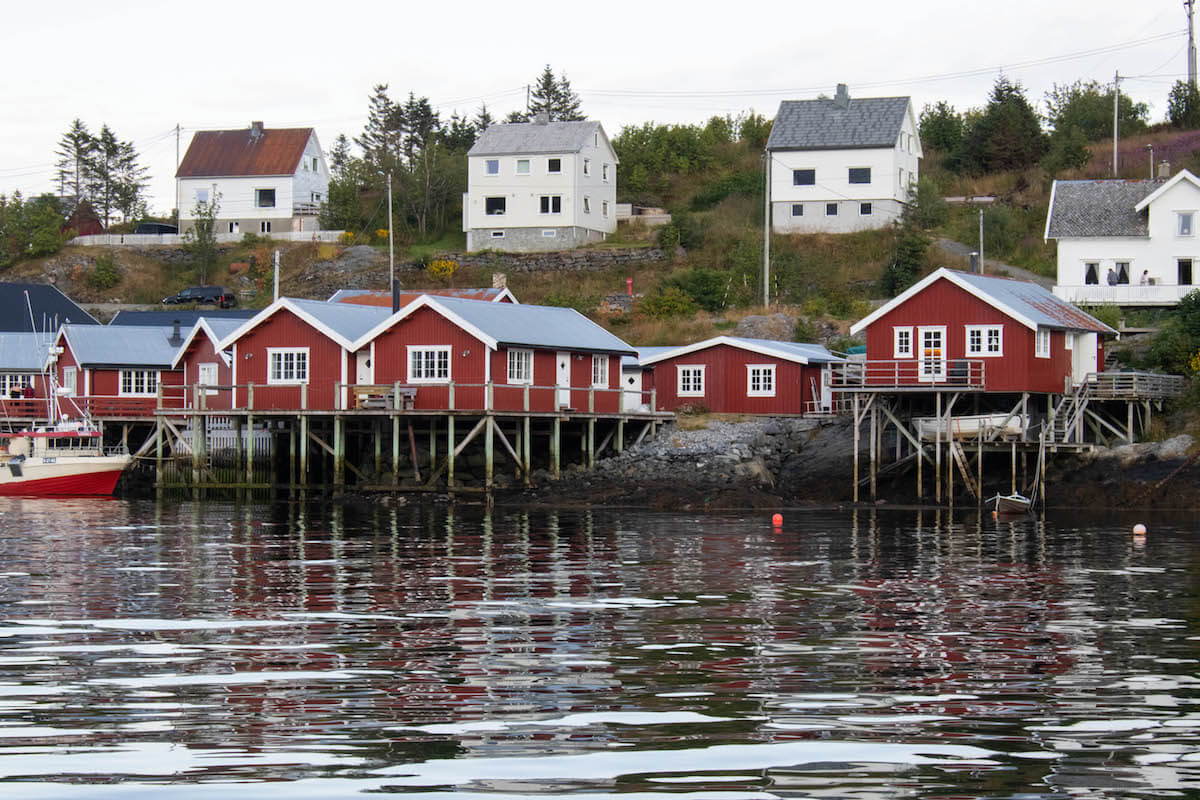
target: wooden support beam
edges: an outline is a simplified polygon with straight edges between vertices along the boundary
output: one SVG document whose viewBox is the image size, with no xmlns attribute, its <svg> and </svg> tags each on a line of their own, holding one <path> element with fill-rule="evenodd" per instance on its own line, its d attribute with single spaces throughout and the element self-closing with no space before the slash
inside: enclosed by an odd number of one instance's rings
<svg viewBox="0 0 1200 800">
<path fill-rule="evenodd" d="M 484 417 L 485 479 L 485 489 L 489 496 L 494 486 L 494 442 L 495 424 L 494 419 L 490 414 Z"/>
<path fill-rule="evenodd" d="M 636 438 L 632 446 L 635 447 L 640 444 L 651 430 L 653 422 L 646 422 Z"/>
<path fill-rule="evenodd" d="M 522 459 L 498 425 L 495 423 L 493 418 L 492 426 L 494 434 L 498 438 L 504 449 L 518 466 L 519 468 L 522 463 Z"/>
<path fill-rule="evenodd" d="M 309 439 L 308 418 L 304 413 L 299 416 L 299 432 L 298 436 L 299 458 L 299 484 L 303 487 L 307 487 L 308 477 L 308 454 L 309 450 L 308 443 Z"/>
<path fill-rule="evenodd" d="M 409 439 L 411 463 L 414 475 L 414 479 L 417 483 L 421 483 L 421 474 L 417 454 L 415 440 L 415 435 L 411 420 L 407 424 L 408 441 Z"/>
<path fill-rule="evenodd" d="M 624 448 L 625 428 L 625 420 L 622 416 L 617 423 L 617 432 L 615 446 L 616 451 L 618 454 L 622 453 Z"/>
<path fill-rule="evenodd" d="M 555 416 L 552 422 L 552 430 L 550 440 L 551 471 L 553 478 L 557 480 L 560 476 L 561 431 L 561 417 Z M 645 435 L 645 429 L 642 434 Z"/>
<path fill-rule="evenodd" d="M 941 433 L 943 425 L 942 402 L 942 394 L 940 391 L 935 393 L 935 397 L 936 415 L 937 423 L 935 427 L 935 502 L 940 504 L 942 496 L 941 439 Z"/>
<path fill-rule="evenodd" d="M 346 460 L 345 455 L 345 420 L 339 415 L 335 414 L 333 418 L 333 443 L 334 477 L 333 483 L 335 496 L 343 494 L 345 487 Z"/>
<path fill-rule="evenodd" d="M 432 417 L 430 421 L 429 442 L 429 466 L 431 472 L 437 467 L 437 417 Z"/>
<path fill-rule="evenodd" d="M 245 450 L 245 475 L 246 483 L 250 484 L 254 484 L 254 418 L 253 414 L 247 414 L 245 433 L 246 437 Z"/>
<path fill-rule="evenodd" d="M 613 439 L 617 430 L 615 428 L 610 430 L 597 447 L 595 452 L 597 456 L 603 453 L 606 448 Z"/>
<path fill-rule="evenodd" d="M 400 417 L 395 414 L 391 414 L 391 482 L 394 487 L 399 484 L 400 462 Z"/>
<path fill-rule="evenodd" d="M 523 434 L 524 441 L 522 451 L 524 459 L 523 464 L 524 483 L 528 487 L 532 485 L 531 473 L 532 469 L 532 451 L 531 418 L 527 415 L 522 418 Z M 528 409 L 528 386 L 526 386 L 526 409 Z"/>
<path fill-rule="evenodd" d="M 893 423 L 897 429 L 899 435 L 904 437 L 910 443 L 921 458 L 930 463 L 934 462 L 927 452 L 926 448 L 918 437 L 908 431 L 898 418 L 885 406 L 881 406 L 881 410 L 884 416 Z"/>
<path fill-rule="evenodd" d="M 970 470 L 964 447 L 960 441 L 951 441 L 951 451 L 953 459 L 953 464 L 957 466 L 960 472 L 966 487 L 969 493 L 978 500 L 981 500 L 979 486 L 975 483 Z"/>
<path fill-rule="evenodd" d="M 870 417 L 869 466 L 870 488 L 870 497 L 872 502 L 877 501 L 877 487 L 878 455 L 877 449 L 878 433 L 878 413 L 877 408 L 872 407 Z"/>
<path fill-rule="evenodd" d="M 161 498 L 163 486 L 163 468 L 164 420 L 160 418 L 156 421 L 154 434 L 155 450 L 156 476 L 155 480 L 156 496 Z"/>
<path fill-rule="evenodd" d="M 307 435 L 309 440 L 316 443 L 319 447 L 336 460 L 337 456 L 336 449 L 318 437 L 316 433 L 308 431 Z M 364 483 L 369 478 L 354 465 L 348 462 L 343 459 L 344 468 L 357 475 Z M 337 427 L 335 423 L 335 436 Z"/>
<path fill-rule="evenodd" d="M 458 456 L 465 448 L 479 433 L 483 429 L 487 423 L 487 418 L 485 417 L 480 419 L 474 427 L 470 430 L 466 436 L 453 450 L 453 455 Z"/>
<path fill-rule="evenodd" d="M 457 453 L 457 446 L 455 440 L 455 416 L 451 414 L 447 416 L 447 455 L 446 464 L 447 486 L 448 491 L 453 492 L 454 488 L 455 475 L 454 474 L 455 460 Z"/>
<path fill-rule="evenodd" d="M 861 418 L 859 412 L 859 393 L 854 393 L 852 397 L 852 409 L 854 425 L 853 428 L 853 471 L 852 482 L 853 488 L 852 495 L 852 499 L 855 504 L 859 501 L 859 458 L 860 430 Z"/>
</svg>

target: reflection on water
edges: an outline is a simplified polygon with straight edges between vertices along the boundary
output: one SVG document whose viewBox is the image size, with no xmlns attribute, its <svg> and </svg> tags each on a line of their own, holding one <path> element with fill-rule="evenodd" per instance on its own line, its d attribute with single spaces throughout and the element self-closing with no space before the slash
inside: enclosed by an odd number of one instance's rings
<svg viewBox="0 0 1200 800">
<path fill-rule="evenodd" d="M 1134 541 L 1125 523 L 1064 519 L 1007 523 L 941 512 L 794 513 L 780 532 L 763 519 L 622 512 L 530 512 L 432 508 L 370 509 L 0 499 L 0 792 L 16 797 L 228 796 L 304 798 L 386 791 L 417 797 L 552 797 L 582 793 L 644 798 L 1185 796 L 1200 791 L 1200 637 L 1191 520 L 1155 520 L 1146 541 Z"/>
</svg>

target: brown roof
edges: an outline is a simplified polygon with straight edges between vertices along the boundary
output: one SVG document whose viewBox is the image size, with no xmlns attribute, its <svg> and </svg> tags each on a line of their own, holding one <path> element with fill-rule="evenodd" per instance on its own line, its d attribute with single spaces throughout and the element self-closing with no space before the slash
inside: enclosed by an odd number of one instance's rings
<svg viewBox="0 0 1200 800">
<path fill-rule="evenodd" d="M 176 173 L 176 178 L 269 175 L 290 175 L 295 173 L 308 142 L 313 132 L 313 128 L 263 129 L 257 138 L 251 137 L 252 128 L 236 130 L 216 131 L 200 131 L 195 134 Z"/>
</svg>

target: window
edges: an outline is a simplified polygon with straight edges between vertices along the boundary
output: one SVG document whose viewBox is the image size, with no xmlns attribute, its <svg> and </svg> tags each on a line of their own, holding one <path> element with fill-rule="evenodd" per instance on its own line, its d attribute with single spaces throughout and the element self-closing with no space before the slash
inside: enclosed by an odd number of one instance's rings
<svg viewBox="0 0 1200 800">
<path fill-rule="evenodd" d="M 530 175 L 530 159 L 518 159 L 516 162 L 516 174 L 521 175 Z"/>
<path fill-rule="evenodd" d="M 835 201 L 830 203 L 826 203 L 826 216 L 837 216 L 838 212 L 838 205 Z"/>
<path fill-rule="evenodd" d="M 871 184 L 871 168 L 849 168 L 848 173 L 848 179 L 850 184 Z"/>
<path fill-rule="evenodd" d="M 215 363 L 199 363 L 197 369 L 197 384 L 203 386 L 215 386 L 219 384 L 218 371 L 218 365 Z M 205 394 L 211 396 L 219 392 L 215 389 L 205 389 Z"/>
<path fill-rule="evenodd" d="M 747 397 L 775 397 L 775 365 L 747 365 Z"/>
<path fill-rule="evenodd" d="M 312 171 L 317 172 L 319 171 L 319 161 L 317 157 L 312 157 Z"/>
<path fill-rule="evenodd" d="M 506 197 L 501 196 L 499 197 L 485 197 L 485 213 L 488 215 L 504 215 L 506 212 Z"/>
<path fill-rule="evenodd" d="M 1193 276 L 1192 272 L 1193 264 L 1192 259 L 1177 259 L 1178 285 L 1191 285 L 1193 281 Z"/>
<path fill-rule="evenodd" d="M 590 205 L 590 199 L 586 194 L 583 198 L 583 213 L 587 214 L 591 212 Z"/>
<path fill-rule="evenodd" d="M 268 384 L 285 385 L 293 385 L 304 384 L 308 383 L 308 366 L 309 348 L 267 348 L 268 362 L 268 371 L 267 380 Z"/>
<path fill-rule="evenodd" d="M 260 233 L 271 233 L 271 221 L 260 221 Z"/>
<path fill-rule="evenodd" d="M 1050 358 L 1051 354 L 1051 331 L 1047 328 L 1039 327 L 1036 332 L 1035 352 L 1035 356 L 1039 358 Z"/>
<path fill-rule="evenodd" d="M 1099 262 L 1086 262 L 1084 280 L 1085 285 L 1099 285 Z"/>
<path fill-rule="evenodd" d="M 119 377 L 119 395 L 124 396 L 152 396 L 156 394 L 158 383 L 158 373 L 153 370 L 132 370 L 120 370 Z"/>
<path fill-rule="evenodd" d="M 77 368 L 69 366 L 64 368 L 63 373 L 63 387 L 68 395 L 72 396 L 76 395 L 77 389 Z"/>
<path fill-rule="evenodd" d="M 608 377 L 609 355 L 594 354 L 592 357 L 592 386 L 596 388 L 607 388 L 609 381 Z"/>
<path fill-rule="evenodd" d="M 504 238 L 505 234 L 504 230 L 494 230 L 490 232 L 491 238 Z"/>
<path fill-rule="evenodd" d="M 487 159 L 485 162 L 485 173 L 488 175 L 499 175 L 500 168 L 499 159 Z"/>
<path fill-rule="evenodd" d="M 0 374 L 0 396 L 7 398 L 11 397 L 14 391 L 19 393 L 23 390 L 25 386 L 32 385 L 33 381 L 33 376 L 28 374 L 12 373 Z"/>
<path fill-rule="evenodd" d="M 677 395 L 682 397 L 687 396 L 704 396 L 704 372 L 705 368 L 702 364 L 694 366 L 677 366 Z"/>
<path fill-rule="evenodd" d="M 1003 356 L 1002 339 L 1002 326 L 998 325 L 990 326 L 966 326 L 966 354 L 970 356 Z"/>
<path fill-rule="evenodd" d="M 209 189 L 197 189 L 195 193 L 197 203 L 206 204 L 209 200 Z"/>
<path fill-rule="evenodd" d="M 610 166 L 607 162 L 602 165 L 602 181 L 607 182 L 609 181 L 609 176 Z"/>
<path fill-rule="evenodd" d="M 864 202 L 860 204 L 860 216 L 868 216 L 872 215 L 872 202 Z"/>
<path fill-rule="evenodd" d="M 1193 224 L 1194 212 L 1177 212 L 1178 226 L 1178 236 L 1193 236 Z"/>
<path fill-rule="evenodd" d="M 609 204 L 607 200 L 602 201 L 602 216 L 606 218 L 609 216 Z"/>
<path fill-rule="evenodd" d="M 451 376 L 450 369 L 450 346 L 409 346 L 409 367 L 408 382 L 413 383 L 442 383 L 449 382 Z"/>
<path fill-rule="evenodd" d="M 562 169 L 561 164 L 561 158 L 549 158 L 547 162 L 547 172 L 551 174 L 556 174 L 561 173 Z"/>
<path fill-rule="evenodd" d="M 557 214 L 561 213 L 561 196 L 556 195 L 550 196 L 540 196 L 540 213 L 545 214 Z"/>
<path fill-rule="evenodd" d="M 588 176 L 590 175 L 590 159 L 585 158 L 583 161 L 583 175 Z"/>
<path fill-rule="evenodd" d="M 815 169 L 793 169 L 793 185 L 798 186 L 804 186 L 815 185 Z"/>
<path fill-rule="evenodd" d="M 557 233 L 556 229 L 543 229 L 541 232 L 542 237 L 547 238 L 556 238 Z"/>
<path fill-rule="evenodd" d="M 894 346 L 893 348 L 894 358 L 909 358 L 913 356 L 913 331 L 912 327 L 893 327 L 893 336 Z"/>
<path fill-rule="evenodd" d="M 533 351 L 526 349 L 508 349 L 508 355 L 507 382 L 511 384 L 533 384 Z"/>
<path fill-rule="evenodd" d="M 1070 351 L 1074 349 L 1075 334 L 1070 332 L 1064 332 L 1064 346 L 1066 350 Z"/>
<path fill-rule="evenodd" d="M 228 233 L 233 234 L 237 233 L 238 222 L 234 221 L 228 222 Z"/>
<path fill-rule="evenodd" d="M 321 193 L 314 192 L 310 194 L 311 202 L 315 203 L 319 203 L 322 201 L 322 197 Z"/>
<path fill-rule="evenodd" d="M 273 189 L 255 189 L 255 205 L 259 208 L 274 208 L 276 205 L 276 191 Z"/>
<path fill-rule="evenodd" d="M 795 203 L 791 205 L 791 215 L 794 217 L 798 217 L 803 216 L 804 208 L 803 204 L 799 203 Z"/>
</svg>

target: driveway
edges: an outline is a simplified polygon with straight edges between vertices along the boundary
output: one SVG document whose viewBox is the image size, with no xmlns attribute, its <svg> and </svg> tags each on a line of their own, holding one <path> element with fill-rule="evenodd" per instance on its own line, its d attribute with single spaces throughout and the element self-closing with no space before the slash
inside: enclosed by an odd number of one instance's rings
<svg viewBox="0 0 1200 800">
<path fill-rule="evenodd" d="M 984 273 L 996 275 L 1002 274 L 1007 277 L 1017 278 L 1034 282 L 1048 289 L 1052 288 L 1056 284 L 1054 280 L 1022 268 L 1006 264 L 986 257 Z M 932 243 L 945 254 L 963 259 L 965 269 L 969 264 L 969 256 L 976 248 L 945 238 L 938 238 Z"/>
</svg>

